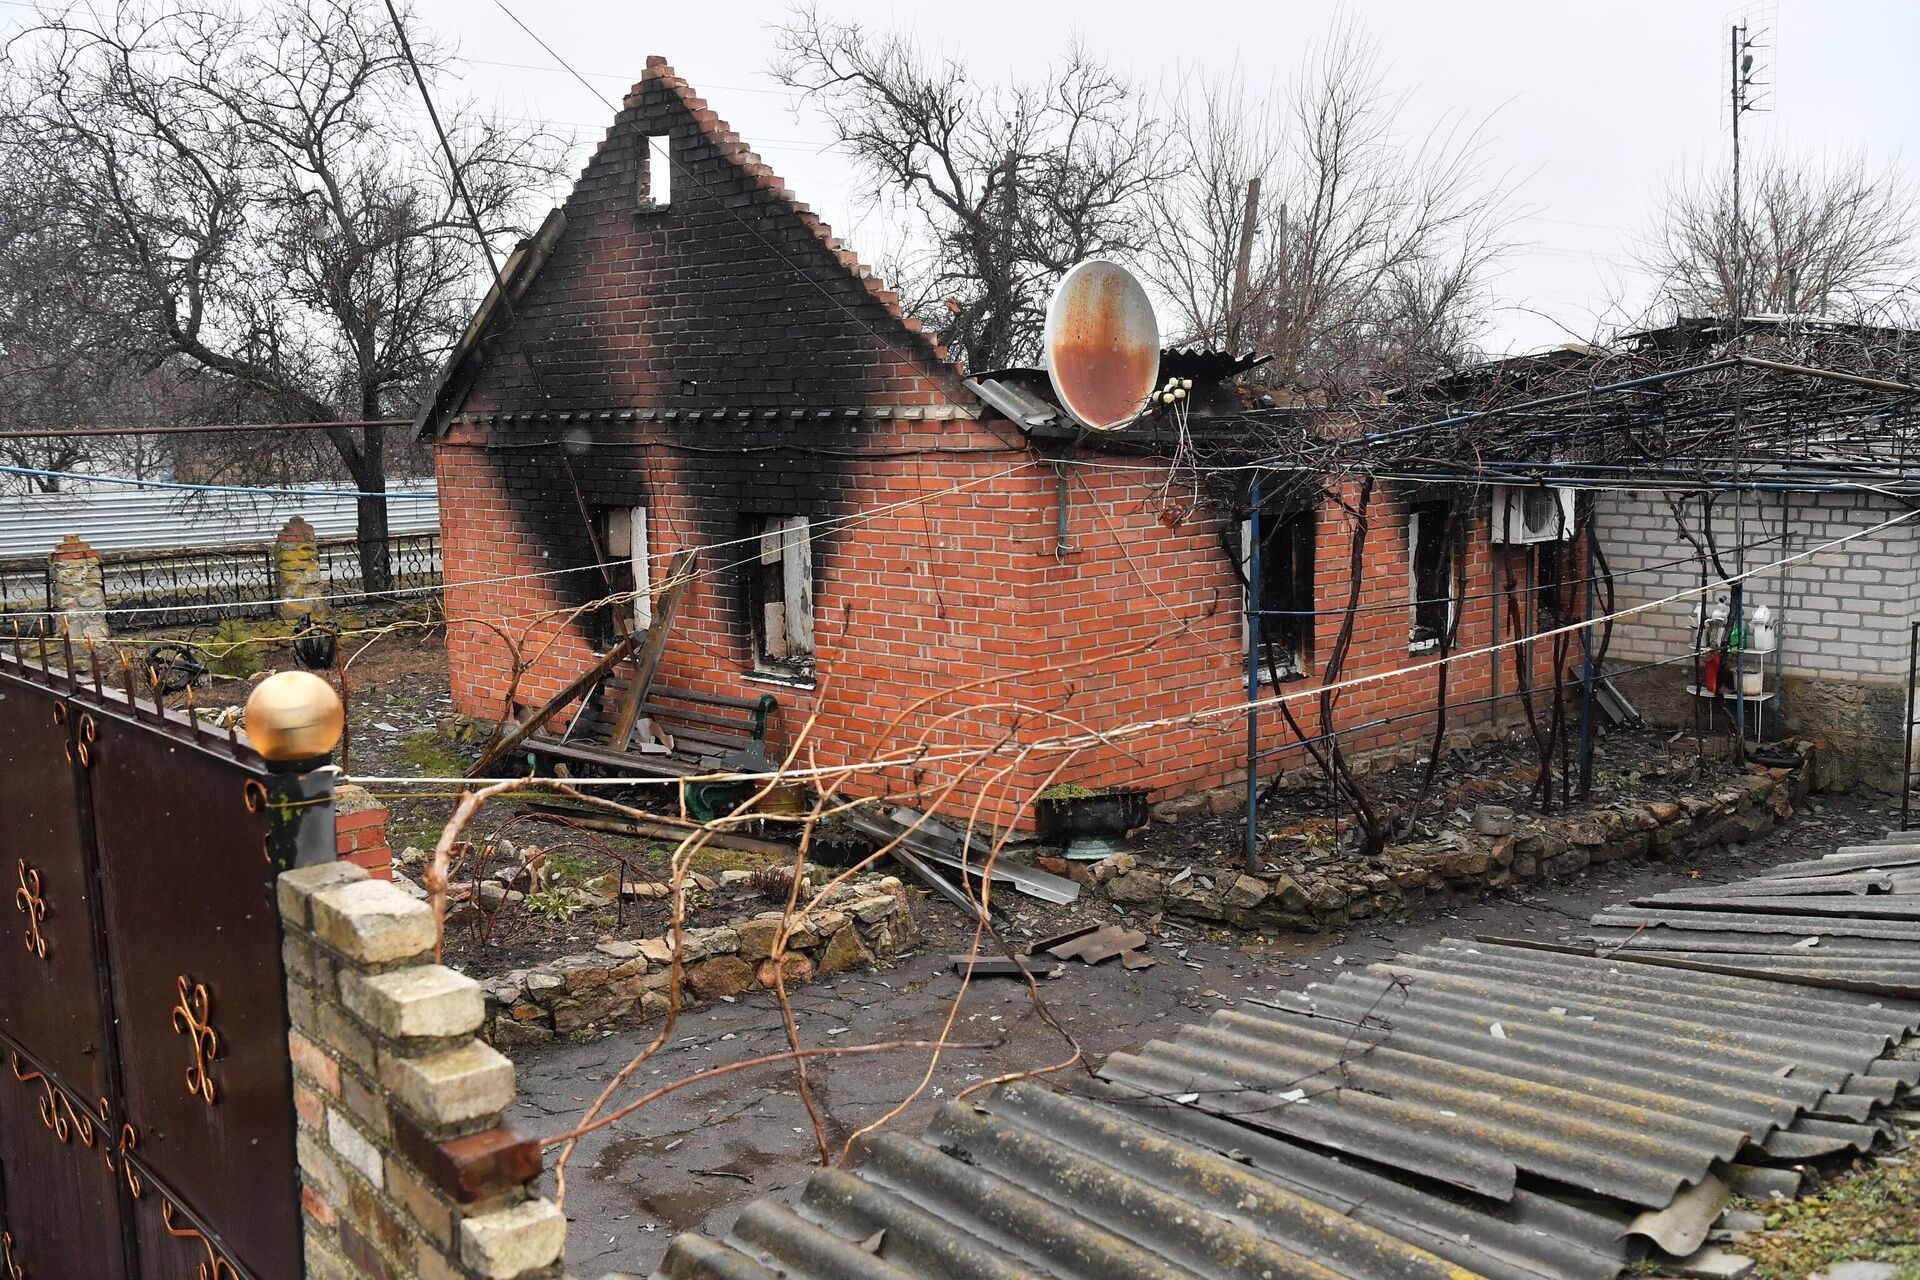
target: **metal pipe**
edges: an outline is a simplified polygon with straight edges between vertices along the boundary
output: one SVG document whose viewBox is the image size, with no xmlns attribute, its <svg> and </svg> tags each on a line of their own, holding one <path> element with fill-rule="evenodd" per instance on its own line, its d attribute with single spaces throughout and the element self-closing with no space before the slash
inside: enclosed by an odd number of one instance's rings
<svg viewBox="0 0 1920 1280">
<path fill-rule="evenodd" d="M 1257 813 L 1259 789 L 1258 765 L 1259 751 L 1259 672 L 1261 609 L 1259 589 L 1260 580 L 1261 508 L 1260 483 L 1257 475 L 1251 480 L 1246 557 L 1247 563 L 1247 607 L 1246 630 L 1248 640 L 1247 661 L 1246 834 L 1246 871 L 1256 873 L 1260 868 Z"/>
<path fill-rule="evenodd" d="M 1057 479 L 1056 508 L 1057 506 L 1055 558 L 1064 558 L 1072 549 L 1069 542 L 1069 479 L 1064 459 L 1057 459 L 1054 463 Z"/>
<path fill-rule="evenodd" d="M 1787 589 L 1791 576 L 1788 572 L 1779 575 L 1777 591 L 1778 606 L 1775 623 L 1774 676 L 1772 707 L 1774 736 L 1776 740 L 1784 736 L 1784 647 Z M 1782 493 L 1781 498 L 1781 526 L 1780 541 L 1782 554 L 1791 554 L 1788 532 L 1791 508 L 1791 493 Z"/>
<path fill-rule="evenodd" d="M 1903 717 L 1903 778 L 1901 812 L 1901 831 L 1910 830 L 1910 813 L 1913 757 L 1914 701 L 1913 692 L 1916 678 L 1920 678 L 1920 619 L 1910 623 L 1909 665 Z"/>
<path fill-rule="evenodd" d="M 1595 519 L 1591 503 L 1589 503 L 1585 528 L 1585 553 L 1587 572 L 1582 597 L 1584 605 L 1581 638 L 1583 651 L 1582 700 L 1580 718 L 1580 794 L 1584 801 L 1591 791 L 1594 738 L 1592 720 L 1593 695 L 1596 676 L 1593 640 L 1593 600 L 1595 569 Z"/>
<path fill-rule="evenodd" d="M 1920 396 L 1920 386 L 1845 372 L 1770 360 L 1748 355 L 1733 356 L 1734 362 L 1744 366 L 1838 382 L 1865 388 Z"/>
</svg>

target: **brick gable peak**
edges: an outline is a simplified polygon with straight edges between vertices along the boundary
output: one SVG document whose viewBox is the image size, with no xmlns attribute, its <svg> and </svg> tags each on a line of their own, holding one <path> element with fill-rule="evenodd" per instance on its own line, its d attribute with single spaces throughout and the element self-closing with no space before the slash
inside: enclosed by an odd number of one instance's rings
<svg viewBox="0 0 1920 1280">
<path fill-rule="evenodd" d="M 638 107 L 640 97 L 652 86 L 674 93 L 712 147 L 767 194 L 787 208 L 837 261 L 848 275 L 859 281 L 870 295 L 921 350 L 957 379 L 965 377 L 965 371 L 949 358 L 947 351 L 918 319 L 904 312 L 898 292 L 890 289 L 878 273 L 859 258 L 808 205 L 799 200 L 761 156 L 754 152 L 685 80 L 677 74 L 663 55 L 648 55 L 642 79 L 631 87 L 622 104 L 627 109 Z"/>
</svg>

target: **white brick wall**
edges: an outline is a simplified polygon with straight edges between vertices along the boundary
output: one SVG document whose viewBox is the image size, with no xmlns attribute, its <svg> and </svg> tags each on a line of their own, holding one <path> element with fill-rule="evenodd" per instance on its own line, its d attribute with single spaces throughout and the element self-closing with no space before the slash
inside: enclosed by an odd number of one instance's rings
<svg viewBox="0 0 1920 1280">
<path fill-rule="evenodd" d="M 1920 519 L 1797 562 L 1747 585 L 1747 610 L 1770 604 L 1780 619 L 1783 667 L 1789 675 L 1900 679 L 1907 671 L 1909 623 L 1920 607 Z M 1702 572 L 1690 546 L 1680 537 L 1671 506 L 1663 494 L 1617 491 L 1595 496 L 1600 541 L 1615 576 L 1616 608 L 1626 608 L 1699 585 Z M 1782 494 L 1743 495 L 1748 569 L 1867 528 L 1900 514 L 1906 507 L 1873 494 Z M 1693 596 L 1617 623 L 1608 663 L 1615 668 L 1685 653 L 1691 645 Z M 1714 503 L 1713 530 L 1723 564 L 1735 570 L 1734 496 L 1721 494 Z M 1696 495 L 1683 503 L 1690 531 L 1700 535 L 1701 505 Z"/>
</svg>

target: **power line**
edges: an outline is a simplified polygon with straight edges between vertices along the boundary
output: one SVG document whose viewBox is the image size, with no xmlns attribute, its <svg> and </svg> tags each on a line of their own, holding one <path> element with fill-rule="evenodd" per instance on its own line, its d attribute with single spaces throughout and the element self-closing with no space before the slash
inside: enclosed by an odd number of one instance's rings
<svg viewBox="0 0 1920 1280">
<path fill-rule="evenodd" d="M 350 420 L 326 422 L 296 422 L 240 424 L 181 424 L 158 426 L 123 426 L 119 427 L 79 426 L 40 429 L 0 429 L 0 439 L 83 438 L 103 438 L 156 435 L 229 434 L 281 431 L 364 429 L 407 427 L 412 424 L 406 419 Z"/>
<path fill-rule="evenodd" d="M 322 497 L 380 498 L 390 500 L 437 500 L 437 492 L 409 491 L 363 491 L 355 489 L 324 489 L 207 484 L 154 480 L 62 470 L 0 465 L 0 473 L 30 478 L 51 478 L 121 486 L 191 492 L 221 493 L 279 497 L 317 496 Z"/>
<path fill-rule="evenodd" d="M 808 542 L 818 542 L 834 531 L 872 522 L 896 510 L 954 495 L 966 490 L 1008 478 L 1019 471 L 1041 465 L 1029 460 L 931 492 L 900 499 L 846 515 L 809 521 Z M 558 577 L 574 573 L 604 571 L 630 563 L 628 556 L 563 568 L 449 581 L 420 587 L 338 593 L 306 598 L 330 601 L 409 597 L 439 591 Z M 705 553 L 741 546 L 755 547 L 753 557 L 697 570 L 689 580 L 714 576 L 757 560 L 760 536 L 752 534 L 647 555 L 648 562 L 669 562 L 685 549 Z M 256 609 L 264 605 L 297 602 L 287 598 L 264 600 L 218 602 L 195 606 L 199 611 L 214 615 L 232 609 Z M 65 616 L 65 609 L 0 611 L 0 620 L 49 619 Z M 182 606 L 138 606 L 105 609 L 117 616 L 183 612 Z M 284 495 L 295 491 L 256 490 L 264 494 Z"/>
<path fill-rule="evenodd" d="M 911 349 L 892 336 L 882 332 L 847 306 L 824 284 L 816 279 L 723 200 L 715 200 L 715 207 L 755 238 L 764 248 L 823 296 L 828 302 L 885 345 L 916 360 L 933 354 Z M 528 36 L 617 116 L 620 109 L 523 21 L 501 0 L 494 0 L 495 5 Z M 711 196 L 713 189 L 705 179 L 673 155 L 669 147 L 665 156 L 676 172 Z"/>
<path fill-rule="evenodd" d="M 1718 582 L 1683 589 L 1666 596 L 1548 630 L 1451 653 L 1430 660 L 1344 678 L 1332 684 L 1312 684 L 1261 698 L 1142 721 L 1084 734 L 1042 739 L 1022 749 L 1063 752 L 1107 745 L 1154 730 L 1195 726 L 1199 723 L 1440 669 L 1452 662 L 1465 662 L 1603 625 L 1677 603 L 1726 585 Z M 1006 740 L 985 746 L 941 752 L 908 749 L 848 765 L 756 772 L 722 772 L 685 778 L 647 776 L 567 779 L 566 786 L 660 786 L 713 781 L 755 781 L 842 777 L 857 773 L 975 760 L 1007 749 Z M 1814 557 L 1920 517 L 1918 509 L 1816 544 L 1743 572 L 1728 581 L 1742 581 L 1770 575 L 1794 563 Z M 475 787 L 522 780 L 518 778 L 415 777 L 355 777 L 349 780 L 366 785 L 453 785 Z"/>
</svg>

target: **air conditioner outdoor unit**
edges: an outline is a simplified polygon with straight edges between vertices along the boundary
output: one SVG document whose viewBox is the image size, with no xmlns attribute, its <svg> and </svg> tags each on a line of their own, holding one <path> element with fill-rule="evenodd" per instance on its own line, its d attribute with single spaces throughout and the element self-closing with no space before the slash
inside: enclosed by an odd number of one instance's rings
<svg viewBox="0 0 1920 1280">
<path fill-rule="evenodd" d="M 1517 486 L 1500 485 L 1492 487 L 1492 541 L 1498 544 L 1527 544 L 1571 539 L 1575 530 L 1575 490 L 1567 487 Z"/>
</svg>

